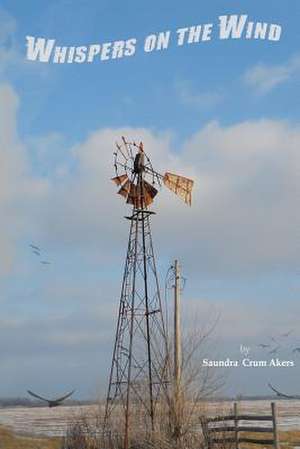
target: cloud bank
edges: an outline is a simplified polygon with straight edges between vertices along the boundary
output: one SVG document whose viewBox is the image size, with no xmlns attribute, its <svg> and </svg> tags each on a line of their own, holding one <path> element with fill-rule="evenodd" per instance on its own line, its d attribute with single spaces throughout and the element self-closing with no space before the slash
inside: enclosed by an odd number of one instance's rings
<svg viewBox="0 0 300 449">
<path fill-rule="evenodd" d="M 153 220 L 159 245 L 168 252 L 171 247 L 188 260 L 211 273 L 238 273 L 261 270 L 271 270 L 279 264 L 283 270 L 290 270 L 296 262 L 299 215 L 296 205 L 299 192 L 299 177 L 297 171 L 299 165 L 300 127 L 283 121 L 267 120 L 239 123 L 225 128 L 216 122 L 209 123 L 189 138 L 178 152 L 172 151 L 172 140 L 170 134 L 154 133 L 146 129 L 123 128 L 119 129 L 99 129 L 89 135 L 86 139 L 68 150 L 69 160 L 57 161 L 52 171 L 42 180 L 30 167 L 28 154 L 29 150 L 18 138 L 16 127 L 18 98 L 9 85 L 2 85 L 0 92 L 1 135 L 0 140 L 1 174 L 1 190 L 0 203 L 2 219 L 1 245 L 6 255 L 1 262 L 2 270 L 6 271 L 11 263 L 18 238 L 24 238 L 30 227 L 36 231 L 38 238 L 59 249 L 75 247 L 116 252 L 126 236 L 125 225 L 121 218 L 129 209 L 115 193 L 115 189 L 110 179 L 113 174 L 111 157 L 114 143 L 122 134 L 137 140 L 142 140 L 158 171 L 169 170 L 192 177 L 195 181 L 193 205 L 190 210 L 169 191 L 162 190 L 154 207 L 160 214 Z"/>
<path fill-rule="evenodd" d="M 272 120 L 248 121 L 225 127 L 217 122 L 209 122 L 195 133 L 175 152 L 170 133 L 158 133 L 142 128 L 97 129 L 72 148 L 60 149 L 60 137 L 54 134 L 37 138 L 34 145 L 22 142 L 17 132 L 18 97 L 11 86 L 1 84 L 0 89 L 0 245 L 1 252 L 0 273 L 3 281 L 13 274 L 14 284 L 19 285 L 20 299 L 4 288 L 2 298 L 12 297 L 20 309 L 13 321 L 8 313 L 2 316 L 2 341 L 6 342 L 4 375 L 8 378 L 18 363 L 26 361 L 25 379 L 11 378 L 11 392 L 17 386 L 22 389 L 29 380 L 40 382 L 40 361 L 58 382 L 68 381 L 82 355 L 84 366 L 75 370 L 74 383 L 80 382 L 80 376 L 91 376 L 91 383 L 107 372 L 113 328 L 112 324 L 116 310 L 129 223 L 122 218 L 128 213 L 128 207 L 118 195 L 111 180 L 113 143 L 122 136 L 143 141 L 157 171 L 169 170 L 193 178 L 195 182 L 192 209 L 186 206 L 168 190 L 162 189 L 154 206 L 153 229 L 155 247 L 159 261 L 180 257 L 192 283 L 201 276 L 210 279 L 227 278 L 232 280 L 272 273 L 295 273 L 299 248 L 299 212 L 297 207 L 299 196 L 299 165 L 300 127 L 284 121 Z M 241 302 L 231 301 L 224 305 L 216 298 L 216 311 L 224 314 L 224 323 L 218 328 L 224 338 L 232 338 L 232 324 L 226 312 L 227 306 L 237 311 L 239 337 L 250 336 L 263 331 L 257 324 L 258 311 L 257 304 L 245 311 Z M 55 263 L 46 271 L 40 272 L 22 256 L 23 247 L 28 245 L 29 236 L 56 255 Z M 274 312 L 273 322 L 286 327 L 293 322 L 293 316 L 278 307 Z M 207 298 L 193 294 L 193 307 L 197 302 L 202 318 L 208 306 Z M 49 161 L 47 153 L 53 150 L 53 141 L 62 155 L 53 157 L 43 176 L 43 161 Z M 26 296 L 22 285 L 24 270 L 32 292 Z M 32 164 L 32 153 L 39 151 L 38 171 Z M 22 310 L 32 310 L 31 320 L 21 319 Z M 50 367 L 53 360 L 62 360 L 61 369 Z M 98 353 L 102 354 L 101 363 L 92 363 Z M 248 319 L 249 314 L 256 323 L 256 328 Z"/>
<path fill-rule="evenodd" d="M 244 80 L 245 84 L 251 87 L 259 94 L 265 94 L 269 92 L 273 89 L 282 84 L 288 81 L 300 73 L 300 55 L 295 55 L 286 62 L 281 64 L 277 64 L 269 65 L 261 63 L 256 65 L 252 68 L 248 69 L 244 75 Z"/>
</svg>

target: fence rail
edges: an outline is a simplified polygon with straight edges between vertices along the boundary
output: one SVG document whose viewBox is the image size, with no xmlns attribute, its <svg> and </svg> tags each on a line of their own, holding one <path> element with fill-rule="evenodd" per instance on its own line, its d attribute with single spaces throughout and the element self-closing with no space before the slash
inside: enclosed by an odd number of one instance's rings
<svg viewBox="0 0 300 449">
<path fill-rule="evenodd" d="M 236 449 L 240 449 L 240 444 L 243 443 L 262 445 L 269 445 L 274 447 L 274 449 L 279 449 L 279 440 L 277 422 L 277 414 L 276 403 L 272 402 L 271 405 L 271 415 L 254 415 L 238 414 L 238 404 L 234 402 L 234 407 L 233 414 L 209 418 L 204 417 L 201 419 L 202 423 L 203 433 L 206 443 L 208 449 L 211 449 L 214 444 L 223 445 L 228 443 L 232 443 Z M 241 432 L 245 433 L 268 433 L 272 434 L 272 438 L 267 439 L 263 438 L 240 435 Z M 251 425 L 245 425 L 245 421 L 269 421 L 272 425 L 267 427 Z M 228 423 L 228 421 L 233 421 L 234 425 Z M 218 426 L 210 425 L 215 423 L 219 424 Z M 240 425 L 240 421 L 244 422 Z M 227 435 L 228 432 L 232 435 Z"/>
</svg>

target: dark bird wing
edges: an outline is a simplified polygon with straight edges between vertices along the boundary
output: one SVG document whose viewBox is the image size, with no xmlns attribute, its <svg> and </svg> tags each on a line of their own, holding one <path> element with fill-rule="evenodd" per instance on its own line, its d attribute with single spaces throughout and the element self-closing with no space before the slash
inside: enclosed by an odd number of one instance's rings
<svg viewBox="0 0 300 449">
<path fill-rule="evenodd" d="M 277 353 L 280 348 L 280 346 L 277 346 L 277 347 L 270 351 L 269 350 L 269 354 L 273 354 Z"/>
<path fill-rule="evenodd" d="M 293 396 L 287 395 L 283 393 L 282 393 L 277 390 L 269 383 L 268 384 L 269 388 L 275 392 L 279 397 L 284 397 L 290 399 L 294 399 L 297 397 Z"/>
<path fill-rule="evenodd" d="M 44 398 L 29 390 L 26 391 L 32 396 L 46 402 L 51 402 L 51 400 Z"/>
<path fill-rule="evenodd" d="M 29 246 L 33 249 L 39 251 L 40 251 L 40 248 L 35 245 L 31 244 Z"/>
<path fill-rule="evenodd" d="M 72 391 L 68 393 L 62 397 L 58 398 L 53 401 L 57 402 L 61 402 L 70 397 L 75 391 L 76 390 L 72 390 Z"/>
</svg>

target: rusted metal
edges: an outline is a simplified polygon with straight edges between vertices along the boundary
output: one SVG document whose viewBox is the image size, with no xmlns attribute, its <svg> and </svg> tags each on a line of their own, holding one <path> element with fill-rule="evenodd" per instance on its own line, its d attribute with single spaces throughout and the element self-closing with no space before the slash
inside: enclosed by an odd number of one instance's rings
<svg viewBox="0 0 300 449">
<path fill-rule="evenodd" d="M 124 145 L 131 145 L 123 138 L 122 152 L 117 153 L 115 157 L 116 176 L 113 180 L 122 187 L 118 192 L 125 198 L 126 202 L 133 206 L 133 211 L 130 217 L 130 226 L 128 246 L 121 292 L 116 333 L 108 389 L 105 416 L 105 426 L 108 432 L 113 426 L 114 412 L 123 414 L 124 438 L 123 447 L 127 449 L 129 445 L 132 422 L 132 415 L 136 406 L 143 410 L 144 419 L 148 420 L 150 429 L 155 430 L 155 407 L 169 383 L 167 372 L 163 368 L 167 354 L 167 345 L 165 327 L 153 249 L 150 222 L 150 218 L 153 213 L 147 209 L 158 191 L 151 183 L 152 179 L 144 170 L 144 163 L 148 168 L 152 167 L 149 159 L 144 155 L 142 144 L 130 146 L 128 150 L 124 150 Z M 132 158 L 124 158 L 124 155 L 134 153 L 134 147 L 136 155 Z M 118 173 L 119 169 L 126 170 L 126 178 L 124 173 Z"/>
<path fill-rule="evenodd" d="M 124 175 L 117 176 L 111 179 L 114 183 L 118 185 L 122 185 L 124 182 L 128 180 L 128 176 L 126 174 L 122 174 Z"/>
<path fill-rule="evenodd" d="M 192 198 L 191 195 L 194 182 L 194 181 L 188 178 L 181 176 L 172 173 L 166 172 L 163 178 L 163 181 L 166 186 L 178 196 L 183 199 L 183 201 L 187 204 L 191 206 L 191 202 Z"/>
</svg>

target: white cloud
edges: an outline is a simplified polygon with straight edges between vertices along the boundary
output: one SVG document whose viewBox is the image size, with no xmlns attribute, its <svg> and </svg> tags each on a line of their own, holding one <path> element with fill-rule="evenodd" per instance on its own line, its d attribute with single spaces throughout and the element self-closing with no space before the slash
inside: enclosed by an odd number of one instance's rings
<svg viewBox="0 0 300 449">
<path fill-rule="evenodd" d="M 34 179 L 30 173 L 30 168 L 27 161 L 25 149 L 18 138 L 16 128 L 16 117 L 18 105 L 18 99 L 12 88 L 9 85 L 3 84 L 0 87 L 0 213 L 1 217 L 0 226 L 0 250 L 2 255 L 0 259 L 0 275 L 7 273 L 11 270 L 18 239 L 24 230 L 31 222 L 30 214 L 32 211 L 32 202 L 38 199 L 45 189 L 44 183 Z"/>
<path fill-rule="evenodd" d="M 189 83 L 185 82 L 177 82 L 175 85 L 175 90 L 178 97 L 181 103 L 185 105 L 194 107 L 200 109 L 208 109 L 213 107 L 219 104 L 224 98 L 224 93 L 219 91 L 203 92 L 195 90 Z"/>
<path fill-rule="evenodd" d="M 271 271 L 280 266 L 283 271 L 292 269 L 297 259 L 296 243 L 299 214 L 296 205 L 299 192 L 299 177 L 296 170 L 299 165 L 300 128 L 281 121 L 262 120 L 253 122 L 246 122 L 223 128 L 217 123 L 209 123 L 185 143 L 180 154 L 175 155 L 171 149 L 170 135 L 154 134 L 144 129 L 112 129 L 100 130 L 89 136 L 87 140 L 73 148 L 73 155 L 76 161 L 76 170 L 71 171 L 67 177 L 55 180 L 38 218 L 42 239 L 49 239 L 52 245 L 59 247 L 75 247 L 103 255 L 103 260 L 109 260 L 122 250 L 128 229 L 122 217 L 128 210 L 121 197 L 117 196 L 115 187 L 110 179 L 113 174 L 112 158 L 113 142 L 122 135 L 143 140 L 156 168 L 160 171 L 169 170 L 194 178 L 195 182 L 194 200 L 192 208 L 188 208 L 170 192 L 163 188 L 153 208 L 160 213 L 153 220 L 155 239 L 163 254 L 169 257 L 179 254 L 188 262 L 192 270 L 196 269 L 214 275 L 228 273 L 247 274 L 262 271 Z"/>
<path fill-rule="evenodd" d="M 101 348 L 105 354 L 101 359 L 101 367 L 94 366 L 94 378 L 99 377 L 100 367 L 104 377 L 110 358 L 110 346 L 114 329 L 111 325 L 117 306 L 119 290 L 119 281 L 127 239 L 128 222 L 122 219 L 129 209 L 109 179 L 113 176 L 112 155 L 114 143 L 122 135 L 144 142 L 146 151 L 159 171 L 169 170 L 191 177 L 196 181 L 192 209 L 188 208 L 168 190 L 162 189 L 154 205 L 153 230 L 154 244 L 159 260 L 180 257 L 190 280 L 200 276 L 238 278 L 245 275 L 275 270 L 294 272 L 299 251 L 299 168 L 300 128 L 283 121 L 267 120 L 240 123 L 224 127 L 216 122 L 209 123 L 188 139 L 176 155 L 172 150 L 172 140 L 170 134 L 158 134 L 142 128 L 103 129 L 97 130 L 68 151 L 69 159 L 64 158 L 62 171 L 57 160 L 51 165 L 52 174 L 47 172 L 47 182 L 43 182 L 33 175 L 28 158 L 28 149 L 18 138 L 16 127 L 18 98 L 10 86 L 2 85 L 0 89 L 0 221 L 0 274 L 8 273 L 21 240 L 34 233 L 38 241 L 57 254 L 67 254 L 66 259 L 57 262 L 44 278 L 34 271 L 32 288 L 38 288 L 36 296 L 22 291 L 22 304 L 28 300 L 32 308 L 31 322 L 9 320 L 1 326 L 6 349 L 7 379 L 11 373 L 10 360 L 30 359 L 26 382 L 39 379 L 41 373 L 33 368 L 41 364 L 40 359 L 65 360 L 67 354 L 71 365 L 83 357 L 87 367 Z M 195 315 L 198 308 L 202 318 L 210 315 L 210 302 L 215 302 L 215 313 L 221 312 L 221 320 L 217 330 L 218 334 L 226 337 L 247 336 L 251 337 L 260 332 L 267 321 L 271 323 L 268 330 L 296 328 L 297 307 L 282 311 L 282 300 L 274 307 L 271 321 L 268 308 L 232 300 L 223 303 L 203 298 L 187 301 L 186 307 Z M 52 149 L 43 138 L 35 143 L 41 145 L 40 164 L 50 162 L 47 153 Z M 72 262 L 80 269 L 80 276 L 74 279 Z M 59 145 L 60 137 L 52 134 L 50 141 Z M 97 271 L 97 283 L 90 272 L 91 268 Z M 66 368 L 65 379 L 69 380 L 70 372 Z M 49 374 L 45 374 L 45 383 L 49 378 Z M 88 347 L 90 352 L 84 357 Z"/>
<path fill-rule="evenodd" d="M 234 272 L 239 273 L 270 271 L 279 266 L 283 271 L 295 269 L 297 261 L 297 241 L 299 226 L 299 214 L 296 204 L 299 197 L 299 178 L 296 167 L 299 167 L 300 128 L 284 122 L 263 120 L 254 122 L 246 122 L 228 127 L 222 127 L 217 123 L 208 124 L 185 144 L 183 158 L 193 165 L 197 174 L 194 198 L 194 205 L 183 225 L 183 220 L 170 210 L 169 221 L 175 223 L 174 230 L 179 235 L 181 226 L 186 231 L 182 234 L 182 242 L 177 244 L 177 251 L 189 260 L 192 267 L 196 262 L 198 271 L 214 273 Z M 169 242 L 166 232 L 164 238 Z"/>
<path fill-rule="evenodd" d="M 296 55 L 288 60 L 286 63 L 274 65 L 267 65 L 262 63 L 248 69 L 244 75 L 244 81 L 247 85 L 251 87 L 259 94 L 263 94 L 267 93 L 279 85 L 289 80 L 294 76 L 300 74 L 300 56 Z"/>
<path fill-rule="evenodd" d="M 2 217 L 0 239 L 2 254 L 0 265 L 2 272 L 9 270 L 18 240 L 28 233 L 56 252 L 76 251 L 98 261 L 113 262 L 116 254 L 122 254 L 127 237 L 128 227 L 122 217 L 127 213 L 128 207 L 116 193 L 115 185 L 109 180 L 113 176 L 112 155 L 114 143 L 122 134 L 137 140 L 142 140 L 158 171 L 170 170 L 194 178 L 195 186 L 193 206 L 190 210 L 170 192 L 162 189 L 153 208 L 160 213 L 153 219 L 154 235 L 162 255 L 172 258 L 178 253 L 184 259 L 188 269 L 216 276 L 220 274 L 245 274 L 275 270 L 279 266 L 282 271 L 293 270 L 297 260 L 297 240 L 299 225 L 299 214 L 297 204 L 299 197 L 299 177 L 297 171 L 299 166 L 300 128 L 286 122 L 271 120 L 245 122 L 224 128 L 215 122 L 208 124 L 186 141 L 179 153 L 175 154 L 171 147 L 171 136 L 167 134 L 156 134 L 148 130 L 128 128 L 97 130 L 83 142 L 68 150 L 68 165 L 64 156 L 61 168 L 57 160 L 53 166 L 53 176 L 47 172 L 47 181 L 42 181 L 33 176 L 27 158 L 27 148 L 19 141 L 16 130 L 16 116 L 18 100 L 12 89 L 6 85 L 0 89 L 0 188 L 0 212 Z"/>
<path fill-rule="evenodd" d="M 272 303 L 272 317 L 270 317 L 270 305 L 267 301 L 258 304 L 256 300 L 252 301 L 242 301 L 239 299 L 226 299 L 222 301 L 218 298 L 205 299 L 197 297 L 192 299 L 184 297 L 183 319 L 186 328 L 189 328 L 196 324 L 195 328 L 202 326 L 207 325 L 208 329 L 216 323 L 214 335 L 216 337 L 234 340 L 245 337 L 249 338 L 270 340 L 272 335 L 280 338 L 281 334 L 292 329 L 291 338 L 293 345 L 299 340 L 300 334 L 298 327 L 298 318 L 300 311 L 300 306 L 298 302 L 293 303 L 289 302 L 287 310 L 283 310 L 282 301 Z"/>
<path fill-rule="evenodd" d="M 109 252 L 116 251 L 116 246 L 122 242 L 127 228 L 121 217 L 128 209 L 117 195 L 115 186 L 111 181 L 111 177 L 114 176 L 112 160 L 112 154 L 114 150 L 114 142 L 120 139 L 120 135 L 134 136 L 144 141 L 146 146 L 151 149 L 153 157 L 158 156 L 158 163 L 177 160 L 170 152 L 169 141 L 169 135 L 153 135 L 150 131 L 143 129 L 127 129 L 109 129 L 99 130 L 93 133 L 83 142 L 74 147 L 71 152 L 75 161 L 76 168 L 70 171 L 63 167 L 70 174 L 57 180 L 53 186 L 47 203 L 39 219 L 41 225 L 42 239 L 49 238 L 52 245 L 61 245 L 82 247 L 80 249 L 95 247 L 97 251 L 108 252 L 104 257 L 109 257 Z M 56 167 L 56 173 L 60 171 L 60 167 Z"/>
</svg>

